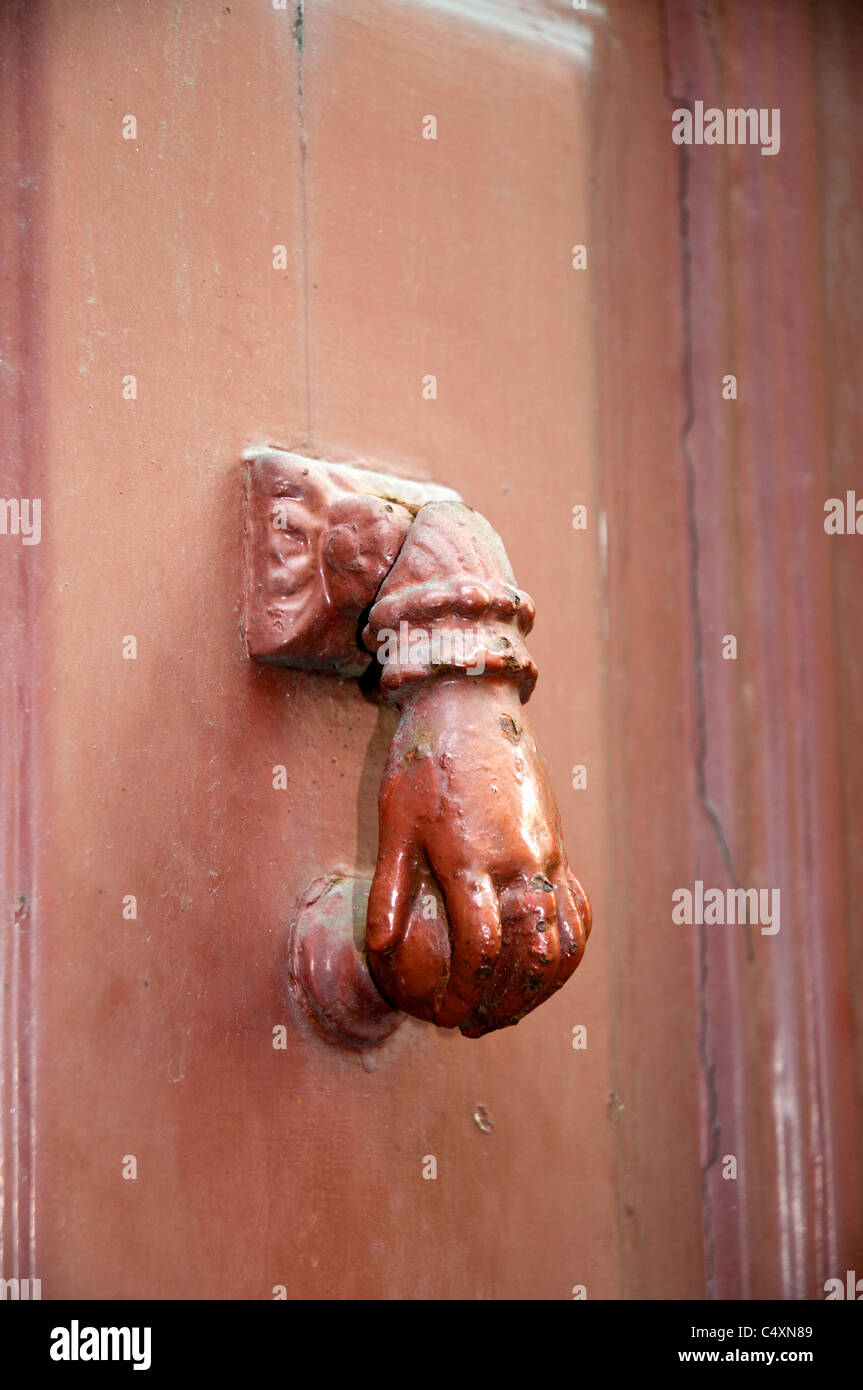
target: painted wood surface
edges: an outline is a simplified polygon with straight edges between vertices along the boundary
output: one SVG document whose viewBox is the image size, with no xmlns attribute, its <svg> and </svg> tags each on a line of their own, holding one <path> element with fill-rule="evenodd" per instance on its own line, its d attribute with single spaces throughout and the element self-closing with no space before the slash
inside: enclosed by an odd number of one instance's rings
<svg viewBox="0 0 863 1390">
<path fill-rule="evenodd" d="M 43 499 L 41 544 L 2 541 L 4 788 L 2 1274 L 41 1277 L 45 1297 L 327 1298 L 587 1298 L 822 1297 L 824 1280 L 863 1267 L 860 1162 L 863 657 L 859 640 L 863 539 L 824 533 L 824 501 L 860 491 L 862 16 L 852 3 L 597 3 L 305 0 L 301 15 L 269 4 L 40 2 L 3 6 L 3 177 L 5 338 L 3 495 Z M 285 994 L 287 927 L 305 885 L 334 866 L 367 874 L 376 856 L 376 790 L 395 718 L 349 681 L 253 666 L 242 644 L 242 451 L 265 443 L 374 463 L 457 489 L 504 537 L 515 575 L 538 604 L 531 649 L 541 675 L 529 711 L 561 805 L 566 843 L 594 907 L 590 952 L 573 982 L 517 1028 L 470 1041 L 410 1019 L 369 1063 L 321 1043 Z M 671 113 L 700 99 L 708 106 L 781 109 L 781 149 L 673 144 Z M 675 924 L 671 895 L 695 886 L 781 890 L 781 930 Z"/>
</svg>

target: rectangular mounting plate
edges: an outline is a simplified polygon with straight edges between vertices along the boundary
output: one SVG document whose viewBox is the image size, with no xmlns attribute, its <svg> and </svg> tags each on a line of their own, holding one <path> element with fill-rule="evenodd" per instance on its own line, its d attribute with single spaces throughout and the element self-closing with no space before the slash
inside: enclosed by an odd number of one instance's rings
<svg viewBox="0 0 863 1390">
<path fill-rule="evenodd" d="M 393 477 L 355 465 L 333 464 L 271 447 L 246 451 L 246 574 L 244 627 L 248 654 L 257 661 L 311 670 L 326 670 L 352 676 L 361 674 L 371 659 L 358 642 L 359 621 L 393 563 L 417 510 L 430 501 L 461 501 L 458 493 L 438 485 Z"/>
</svg>

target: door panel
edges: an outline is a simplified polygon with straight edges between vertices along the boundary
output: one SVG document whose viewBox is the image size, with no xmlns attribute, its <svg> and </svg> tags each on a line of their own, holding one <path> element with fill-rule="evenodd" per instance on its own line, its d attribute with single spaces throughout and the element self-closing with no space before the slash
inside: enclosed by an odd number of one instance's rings
<svg viewBox="0 0 863 1390">
<path fill-rule="evenodd" d="M 3 123 L 11 357 L 5 491 L 44 499 L 41 545 L 0 551 L 8 589 L 2 731 L 20 755 L 3 793 L 9 926 L 4 941 L 3 1272 L 41 1277 L 46 1298 L 385 1298 L 560 1298 L 812 1296 L 861 1255 L 854 922 L 858 884 L 859 554 L 823 535 L 822 499 L 852 486 L 860 406 L 852 391 L 861 338 L 854 69 L 863 38 L 851 5 L 805 20 L 802 9 L 614 3 L 582 14 L 544 0 L 305 0 L 304 6 L 39 2 L 3 10 L 10 120 Z M 539 615 L 529 644 L 541 674 L 530 712 L 560 803 L 570 860 L 592 899 L 595 926 L 584 964 L 568 987 L 517 1027 L 474 1041 L 409 1019 L 383 1047 L 364 1055 L 326 1043 L 287 992 L 287 934 L 298 897 L 319 873 L 374 870 L 378 785 L 397 716 L 350 681 L 253 664 L 242 640 L 243 449 L 268 442 L 456 487 L 497 529 Z M 783 107 L 783 155 L 680 149 L 669 137 L 670 110 L 699 91 L 718 104 L 751 103 Z M 776 939 L 672 925 L 671 893 L 697 880 L 781 885 L 784 927 Z M 718 384 L 732 370 L 743 384 L 736 412 L 724 408 Z M 718 644 L 736 632 L 745 660 L 723 663 Z M 736 1184 L 721 1177 L 727 1153 L 740 1161 Z"/>
<path fill-rule="evenodd" d="M 46 167 L 42 324 L 48 458 L 45 564 L 51 600 L 39 609 L 44 741 L 38 845 L 36 1251 L 47 1297 L 270 1297 L 281 1283 L 291 1297 L 567 1297 L 574 1282 L 611 1296 L 619 1289 L 614 1194 L 606 1178 L 587 1200 L 586 1174 L 612 1170 L 608 1017 L 608 937 L 598 939 L 589 990 L 572 986 L 526 1028 L 472 1043 L 411 1021 L 367 1064 L 320 1041 L 285 993 L 285 942 L 294 903 L 311 878 L 335 865 L 372 869 L 376 844 L 376 788 L 395 717 L 348 682 L 252 666 L 241 641 L 241 449 L 254 442 L 301 443 L 326 457 L 361 457 L 455 485 L 505 534 L 513 563 L 545 613 L 533 650 L 548 674 L 535 716 L 564 809 L 574 864 L 588 863 L 597 914 L 602 915 L 601 775 L 588 794 L 567 793 L 569 763 L 589 759 L 598 738 L 595 548 L 569 544 L 569 497 L 592 497 L 590 435 L 584 428 L 583 309 L 568 266 L 571 229 L 584 199 L 570 127 L 585 74 L 570 52 L 536 42 L 524 50 L 481 27 L 428 11 L 308 7 L 301 56 L 287 15 L 261 6 L 139 12 L 52 6 L 30 30 L 42 53 Z M 536 223 L 548 142 L 577 174 Z M 533 564 L 555 491 L 556 565 Z M 426 110 L 438 114 L 438 142 L 420 138 Z M 572 684 L 565 655 L 578 642 L 582 679 Z M 573 1024 L 588 1026 L 588 1051 L 572 1051 Z M 438 375 L 438 400 L 422 400 L 424 374 Z M 137 117 L 138 140 L 121 139 L 124 115 Z M 481 1103 L 495 1126 L 483 1134 L 472 1116 Z M 288 768 L 288 791 L 273 790 L 275 764 Z M 421 1177 L 426 1154 L 437 1156 L 438 1180 Z M 273 1027 L 288 1025 L 287 1049 L 273 1049 Z M 288 270 L 273 269 L 275 245 L 287 246 Z M 137 400 L 122 398 L 125 374 L 137 377 Z M 127 894 L 137 898 L 137 919 L 122 918 Z M 137 1179 L 123 1179 L 126 1156 L 137 1158 Z M 137 658 L 123 659 L 125 637 L 136 637 Z"/>
</svg>

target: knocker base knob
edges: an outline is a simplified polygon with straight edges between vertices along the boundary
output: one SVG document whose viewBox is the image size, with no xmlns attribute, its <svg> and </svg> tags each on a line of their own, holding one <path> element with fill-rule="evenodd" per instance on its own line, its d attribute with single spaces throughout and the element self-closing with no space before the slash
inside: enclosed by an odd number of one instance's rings
<svg viewBox="0 0 863 1390">
<path fill-rule="evenodd" d="M 405 1014 L 391 1008 L 374 984 L 365 959 L 365 928 L 370 879 L 334 874 L 314 880 L 301 898 L 291 931 L 288 969 L 292 988 L 331 1040 L 354 1048 L 366 1048 L 382 1042 L 404 1022 Z"/>
</svg>

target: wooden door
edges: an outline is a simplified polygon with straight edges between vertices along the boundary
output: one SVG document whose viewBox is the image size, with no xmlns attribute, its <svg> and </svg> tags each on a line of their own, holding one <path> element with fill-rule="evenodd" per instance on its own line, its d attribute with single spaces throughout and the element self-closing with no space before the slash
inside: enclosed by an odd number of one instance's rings
<svg viewBox="0 0 863 1390">
<path fill-rule="evenodd" d="M 851 122 L 863 35 L 854 8 L 613 3 L 584 10 L 540 0 L 324 0 L 128 5 L 41 0 L 2 8 L 8 118 L 3 124 L 9 330 L 5 496 L 42 500 L 40 543 L 0 536 L 7 593 L 4 688 L 5 870 L 2 1274 L 41 1278 L 44 1298 L 560 1298 L 818 1296 L 824 1280 L 863 1259 L 858 1179 L 859 1043 L 851 1040 L 861 953 L 851 934 L 859 886 L 859 549 L 824 533 L 822 499 L 854 485 L 859 445 L 860 143 Z M 555 784 L 571 860 L 592 898 L 595 926 L 584 964 L 567 988 L 518 1026 L 476 1041 L 411 1020 L 373 1054 L 334 1048 L 317 1035 L 286 990 L 286 936 L 299 894 L 332 866 L 372 872 L 377 844 L 376 791 L 396 716 L 350 681 L 251 663 L 242 637 L 242 451 L 268 442 L 456 487 L 498 530 L 539 615 L 530 645 L 541 675 L 530 711 Z M 702 92 L 720 105 L 782 106 L 782 154 L 676 147 L 670 111 Z M 672 893 L 695 882 L 782 887 L 784 924 L 777 938 L 673 924 Z M 737 403 L 722 402 L 724 373 L 742 383 Z M 737 663 L 721 659 L 729 632 L 742 648 Z"/>
</svg>

